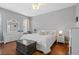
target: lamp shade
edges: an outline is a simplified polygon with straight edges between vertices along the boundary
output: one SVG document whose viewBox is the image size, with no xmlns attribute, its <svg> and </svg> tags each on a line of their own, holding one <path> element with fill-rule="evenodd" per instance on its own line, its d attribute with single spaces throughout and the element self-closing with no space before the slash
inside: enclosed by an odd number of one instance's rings
<svg viewBox="0 0 79 59">
<path fill-rule="evenodd" d="M 59 36 L 63 35 L 63 31 L 61 30 L 58 31 Z"/>
</svg>

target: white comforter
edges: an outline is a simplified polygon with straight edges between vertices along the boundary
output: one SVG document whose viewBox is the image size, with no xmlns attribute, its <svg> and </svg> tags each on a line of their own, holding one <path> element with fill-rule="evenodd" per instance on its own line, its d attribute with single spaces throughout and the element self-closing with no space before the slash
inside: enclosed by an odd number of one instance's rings
<svg viewBox="0 0 79 59">
<path fill-rule="evenodd" d="M 51 50 L 50 49 L 51 45 L 55 42 L 56 38 L 55 40 L 55 36 L 51 35 L 45 35 L 33 34 L 26 34 L 22 36 L 21 39 L 24 39 L 33 40 L 37 42 L 36 49 L 37 47 L 37 50 L 43 51 L 45 54 L 50 52 Z"/>
</svg>

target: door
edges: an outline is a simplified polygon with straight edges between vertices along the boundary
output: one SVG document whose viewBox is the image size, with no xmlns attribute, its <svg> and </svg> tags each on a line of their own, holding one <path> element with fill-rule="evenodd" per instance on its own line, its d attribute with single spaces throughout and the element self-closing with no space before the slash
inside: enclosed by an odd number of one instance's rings
<svg viewBox="0 0 79 59">
<path fill-rule="evenodd" d="M 71 51 L 72 49 L 71 54 L 74 55 L 79 55 L 79 28 L 78 27 L 76 28 L 72 28 L 71 31 Z"/>
</svg>

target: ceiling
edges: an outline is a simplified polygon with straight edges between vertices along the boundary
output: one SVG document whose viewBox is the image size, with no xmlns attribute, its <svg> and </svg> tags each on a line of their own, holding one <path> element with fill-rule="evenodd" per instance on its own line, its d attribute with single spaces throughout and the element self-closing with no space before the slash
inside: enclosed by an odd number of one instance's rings
<svg viewBox="0 0 79 59">
<path fill-rule="evenodd" d="M 36 16 L 41 14 L 45 14 L 46 13 L 51 12 L 65 8 L 70 7 L 77 4 L 72 3 L 45 3 L 42 5 L 41 5 L 39 10 L 33 10 L 32 7 L 32 3 L 0 3 L 0 7 L 13 11 L 24 15 L 32 17 L 32 16 Z"/>
</svg>

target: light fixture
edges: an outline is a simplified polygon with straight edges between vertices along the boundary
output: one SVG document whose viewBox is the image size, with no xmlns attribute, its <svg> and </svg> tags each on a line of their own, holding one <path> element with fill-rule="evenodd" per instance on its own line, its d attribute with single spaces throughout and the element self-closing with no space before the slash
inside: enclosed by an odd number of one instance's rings
<svg viewBox="0 0 79 59">
<path fill-rule="evenodd" d="M 63 31 L 61 29 L 59 32 L 58 30 L 59 36 L 61 36 L 63 35 Z"/>
<path fill-rule="evenodd" d="M 39 10 L 40 6 L 45 4 L 41 3 L 33 3 L 32 6 L 33 10 Z"/>
<path fill-rule="evenodd" d="M 40 6 L 39 5 L 38 3 L 33 3 L 32 7 L 34 11 L 35 10 L 38 10 Z"/>
</svg>

